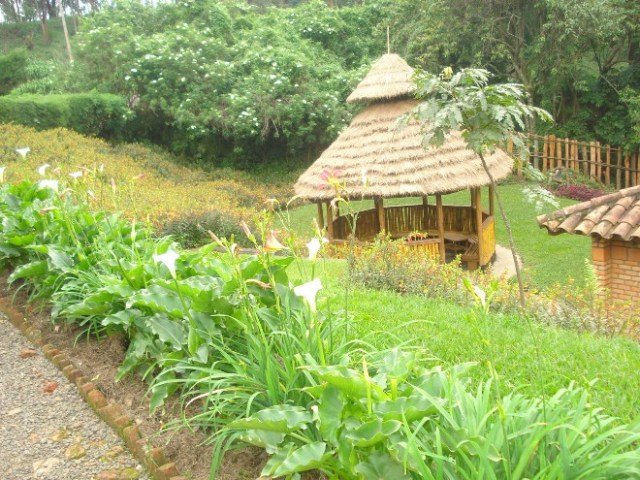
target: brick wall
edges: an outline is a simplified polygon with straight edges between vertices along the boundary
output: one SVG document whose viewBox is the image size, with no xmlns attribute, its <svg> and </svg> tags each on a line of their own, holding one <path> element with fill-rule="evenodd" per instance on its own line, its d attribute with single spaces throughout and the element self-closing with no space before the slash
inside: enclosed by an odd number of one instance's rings
<svg viewBox="0 0 640 480">
<path fill-rule="evenodd" d="M 592 244 L 592 258 L 594 267 L 600 280 L 601 286 L 610 291 L 612 299 L 621 300 L 640 300 L 640 243 L 625 242 L 617 240 L 594 240 Z"/>
</svg>

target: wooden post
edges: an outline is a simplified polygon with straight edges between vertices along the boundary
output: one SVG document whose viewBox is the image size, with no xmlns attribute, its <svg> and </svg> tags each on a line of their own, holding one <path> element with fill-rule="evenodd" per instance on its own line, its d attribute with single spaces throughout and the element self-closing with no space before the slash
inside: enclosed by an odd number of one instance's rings
<svg viewBox="0 0 640 480">
<path fill-rule="evenodd" d="M 489 191 L 488 189 L 489 195 L 489 212 L 490 216 L 493 216 L 495 212 L 495 200 L 494 195 L 495 197 L 495 191 L 493 185 L 489 185 Z"/>
<path fill-rule="evenodd" d="M 539 169 L 540 167 L 538 145 L 538 139 L 537 137 L 533 139 L 534 146 L 533 151 L 533 165 L 535 169 Z"/>
<path fill-rule="evenodd" d="M 590 142 L 590 150 L 589 167 L 590 167 L 589 171 L 589 175 L 591 179 L 596 179 L 596 143 L 597 142 L 594 141 Z"/>
<path fill-rule="evenodd" d="M 380 233 L 384 233 L 386 229 L 385 217 L 384 204 L 382 197 L 376 197 L 374 200 L 375 207 L 377 212 L 379 231 Z"/>
<path fill-rule="evenodd" d="M 482 200 L 481 193 L 482 189 L 480 187 L 475 190 L 475 206 L 476 226 L 478 241 L 478 266 L 481 267 L 482 266 L 481 261 L 483 253 L 482 230 L 483 221 L 482 214 Z"/>
<path fill-rule="evenodd" d="M 438 227 L 439 242 L 439 246 L 440 262 L 445 264 L 446 258 L 445 242 L 444 233 L 444 217 L 443 210 L 442 197 L 440 194 L 436 194 L 437 223 Z"/>
<path fill-rule="evenodd" d="M 544 137 L 543 149 L 542 154 L 542 172 L 546 172 L 548 167 L 548 155 L 550 146 L 549 145 L 549 137 L 548 135 Z"/>
<path fill-rule="evenodd" d="M 625 188 L 627 188 L 631 186 L 630 181 L 630 173 L 631 175 L 630 169 L 631 165 L 630 159 L 631 161 L 630 155 L 625 155 Z"/>
<path fill-rule="evenodd" d="M 317 202 L 318 218 L 318 225 L 320 229 L 324 229 L 325 227 L 324 216 L 323 207 L 321 202 Z"/>
<path fill-rule="evenodd" d="M 622 172 L 621 168 L 622 166 L 622 149 L 617 147 L 616 152 L 616 185 L 616 189 L 619 190 L 622 188 Z"/>
<path fill-rule="evenodd" d="M 600 182 L 602 181 L 602 170 L 603 164 L 602 166 L 601 149 L 601 144 L 598 142 L 596 142 L 596 162 L 597 160 L 596 169 L 596 173 L 597 181 Z"/>
<path fill-rule="evenodd" d="M 470 198 L 470 203 L 472 207 L 475 207 L 475 199 L 476 201 L 475 194 L 475 189 L 473 188 L 469 188 Z"/>
<path fill-rule="evenodd" d="M 334 219 L 333 210 L 330 202 L 326 202 L 327 216 L 327 235 L 329 240 L 333 240 L 334 238 Z"/>
<path fill-rule="evenodd" d="M 428 199 L 428 195 L 427 197 L 426 195 L 422 197 L 423 211 L 423 221 L 422 230 L 428 230 L 428 220 L 429 212 L 428 205 L 429 207 Z"/>
<path fill-rule="evenodd" d="M 606 161 L 605 182 L 608 187 L 609 186 L 611 182 L 611 146 L 607 144 L 606 149 Z"/>
</svg>

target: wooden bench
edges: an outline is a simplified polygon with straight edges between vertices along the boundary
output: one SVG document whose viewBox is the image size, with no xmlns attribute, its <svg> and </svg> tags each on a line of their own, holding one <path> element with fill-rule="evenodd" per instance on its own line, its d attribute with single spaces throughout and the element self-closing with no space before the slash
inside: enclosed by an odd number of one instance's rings
<svg viewBox="0 0 640 480">
<path fill-rule="evenodd" d="M 463 254 L 461 258 L 462 262 L 466 263 L 468 270 L 474 270 L 478 268 L 479 260 L 479 251 L 477 243 L 470 243 L 470 244 Z"/>
</svg>

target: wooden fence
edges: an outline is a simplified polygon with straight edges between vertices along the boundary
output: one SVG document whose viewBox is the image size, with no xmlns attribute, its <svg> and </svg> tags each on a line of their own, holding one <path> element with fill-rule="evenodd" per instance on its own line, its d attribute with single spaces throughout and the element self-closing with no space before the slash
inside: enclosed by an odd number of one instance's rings
<svg viewBox="0 0 640 480">
<path fill-rule="evenodd" d="M 607 185 L 613 185 L 618 189 L 640 185 L 640 156 L 638 152 L 631 154 L 626 153 L 623 149 L 602 144 L 598 142 L 586 142 L 564 138 L 559 138 L 552 135 L 542 136 L 530 134 L 527 139 L 528 151 L 528 162 L 535 168 L 543 172 L 555 171 L 568 169 L 594 180 Z M 506 149 L 508 153 L 513 154 L 513 145 L 509 144 Z M 517 173 L 522 175 L 521 166 Z"/>
</svg>

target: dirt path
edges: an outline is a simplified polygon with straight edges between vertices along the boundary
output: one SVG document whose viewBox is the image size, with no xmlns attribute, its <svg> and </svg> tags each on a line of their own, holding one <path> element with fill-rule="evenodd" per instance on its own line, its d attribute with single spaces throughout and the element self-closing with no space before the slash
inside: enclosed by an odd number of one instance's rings
<svg viewBox="0 0 640 480">
<path fill-rule="evenodd" d="M 100 420 L 80 397 L 76 388 L 32 345 L 0 314 L 0 477 L 9 480 L 43 479 L 58 480 L 104 480 L 149 479 L 148 475 L 124 447 L 121 441 L 109 427 Z"/>
</svg>

